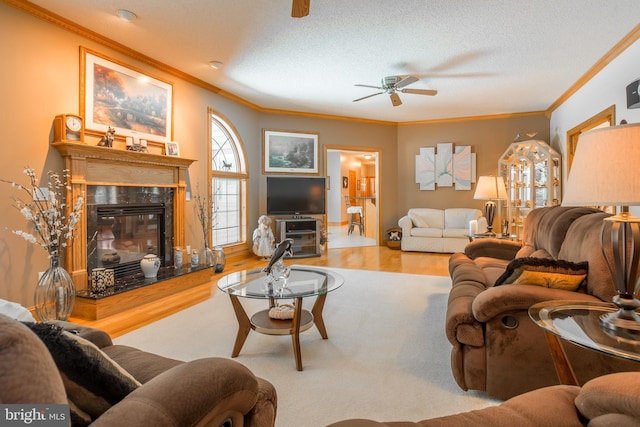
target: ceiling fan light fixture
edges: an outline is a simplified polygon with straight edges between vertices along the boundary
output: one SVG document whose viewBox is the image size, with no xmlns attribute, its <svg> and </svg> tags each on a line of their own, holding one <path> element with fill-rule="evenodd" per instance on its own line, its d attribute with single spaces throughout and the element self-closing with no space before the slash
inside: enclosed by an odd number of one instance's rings
<svg viewBox="0 0 640 427">
<path fill-rule="evenodd" d="M 121 19 L 125 21 L 130 22 L 134 21 L 137 17 L 138 16 L 134 13 L 128 10 L 124 9 L 119 9 L 116 11 L 116 15 Z"/>
<path fill-rule="evenodd" d="M 381 86 L 376 86 L 361 84 L 356 84 L 355 86 L 371 88 L 381 90 L 379 92 L 353 100 L 354 103 L 371 97 L 385 93 L 389 94 L 393 107 L 402 105 L 402 102 L 397 92 L 433 96 L 437 94 L 437 90 L 429 89 L 409 89 L 404 87 L 419 81 L 417 77 L 409 75 L 399 76 L 386 76 L 381 79 Z"/>
</svg>

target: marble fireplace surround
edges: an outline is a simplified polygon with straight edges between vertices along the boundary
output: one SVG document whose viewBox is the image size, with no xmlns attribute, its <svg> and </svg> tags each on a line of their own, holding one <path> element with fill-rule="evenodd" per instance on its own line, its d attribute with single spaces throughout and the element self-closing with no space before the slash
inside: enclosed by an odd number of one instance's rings
<svg viewBox="0 0 640 427">
<path fill-rule="evenodd" d="M 194 160 L 178 157 L 130 151 L 120 149 L 96 146 L 79 143 L 67 143 L 58 142 L 50 144 L 64 157 L 65 169 L 70 170 L 70 181 L 71 187 L 67 195 L 67 200 L 74 200 L 79 196 L 86 193 L 87 185 L 169 187 L 174 189 L 173 206 L 173 224 L 174 246 L 185 246 L 185 222 L 187 169 Z M 191 274 L 177 276 L 140 289 L 100 299 L 76 298 L 73 316 L 95 320 L 133 307 L 181 290 L 210 280 L 210 274 L 207 270 Z M 65 268 L 70 274 L 78 291 L 82 291 L 88 289 L 87 254 L 87 215 L 84 211 L 77 232 L 77 238 L 72 239 L 66 250 L 63 259 Z"/>
</svg>

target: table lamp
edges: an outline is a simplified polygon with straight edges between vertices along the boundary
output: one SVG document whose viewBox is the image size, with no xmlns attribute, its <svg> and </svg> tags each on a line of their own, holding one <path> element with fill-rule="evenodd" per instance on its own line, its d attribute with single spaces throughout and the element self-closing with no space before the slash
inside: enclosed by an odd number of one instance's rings
<svg viewBox="0 0 640 427">
<path fill-rule="evenodd" d="M 507 198 L 506 188 L 502 177 L 486 176 L 480 176 L 477 183 L 474 195 L 474 199 L 479 200 L 487 200 L 484 206 L 483 214 L 487 222 L 487 234 L 493 235 L 493 223 L 497 207 L 494 200 L 503 200 Z"/>
<path fill-rule="evenodd" d="M 602 316 L 600 320 L 601 326 L 620 336 L 640 338 L 640 317 L 635 311 L 640 305 L 637 296 L 640 250 L 640 219 L 629 212 L 629 206 L 640 206 L 640 124 L 631 124 L 595 129 L 580 135 L 576 151 L 568 179 L 562 204 L 570 206 L 615 206 L 620 207 L 619 213 L 604 220 L 611 223 L 611 232 L 607 232 L 603 223 L 602 248 L 618 293 L 613 300 L 618 309 L 616 312 Z"/>
</svg>

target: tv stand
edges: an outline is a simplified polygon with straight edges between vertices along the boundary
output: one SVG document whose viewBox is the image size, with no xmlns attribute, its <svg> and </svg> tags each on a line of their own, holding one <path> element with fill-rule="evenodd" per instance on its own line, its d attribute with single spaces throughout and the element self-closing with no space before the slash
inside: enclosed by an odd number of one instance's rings
<svg viewBox="0 0 640 427">
<path fill-rule="evenodd" d="M 280 242 L 288 238 L 293 240 L 292 250 L 294 254 L 289 258 L 301 258 L 321 256 L 320 249 L 320 234 L 321 220 L 309 217 L 302 217 L 294 214 L 294 217 L 289 219 L 276 219 L 276 237 Z"/>
</svg>

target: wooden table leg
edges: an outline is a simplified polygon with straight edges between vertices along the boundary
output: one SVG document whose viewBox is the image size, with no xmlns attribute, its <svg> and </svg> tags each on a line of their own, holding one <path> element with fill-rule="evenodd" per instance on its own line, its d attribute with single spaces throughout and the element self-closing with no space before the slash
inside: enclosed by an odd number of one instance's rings
<svg viewBox="0 0 640 427">
<path fill-rule="evenodd" d="M 565 351 L 561 343 L 560 338 L 551 332 L 545 331 L 545 333 L 558 378 L 561 384 L 579 386 L 579 384 L 575 374 L 570 364 Z"/>
<path fill-rule="evenodd" d="M 233 349 L 231 357 L 236 357 L 238 356 L 249 333 L 251 329 L 251 323 L 244 309 L 239 301 L 238 297 L 233 295 L 229 295 L 231 300 L 232 305 L 239 325 L 235 343 Z"/>
<path fill-rule="evenodd" d="M 302 311 L 302 297 L 298 298 L 295 298 L 294 307 L 294 315 L 292 321 L 292 332 L 291 330 L 293 348 L 296 364 L 296 368 L 299 372 L 303 370 L 301 358 L 300 343 L 300 323 Z"/>
<path fill-rule="evenodd" d="M 323 339 L 328 339 L 328 337 L 322 314 L 324 305 L 326 299 L 327 293 L 319 295 L 318 296 L 311 311 L 314 317 L 314 322 L 320 334 Z"/>
</svg>

